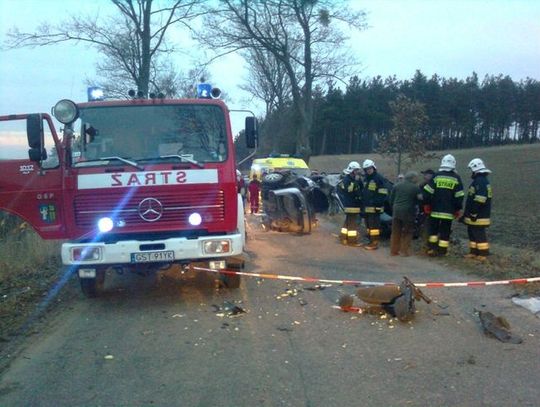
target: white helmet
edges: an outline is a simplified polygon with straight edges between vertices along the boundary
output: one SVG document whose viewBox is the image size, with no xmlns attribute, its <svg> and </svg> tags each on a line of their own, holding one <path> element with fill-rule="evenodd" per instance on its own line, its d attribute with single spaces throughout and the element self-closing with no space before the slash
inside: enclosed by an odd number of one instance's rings
<svg viewBox="0 0 540 407">
<path fill-rule="evenodd" d="M 373 167 L 375 170 L 376 168 L 374 161 L 370 160 L 371 159 L 366 159 L 363 163 L 362 167 L 363 169 L 367 169 L 371 167 Z"/>
<path fill-rule="evenodd" d="M 456 166 L 456 161 L 453 155 L 449 154 L 448 154 L 443 157 L 441 161 L 440 170 L 442 171 L 446 170 L 447 171 L 454 170 Z"/>
<path fill-rule="evenodd" d="M 467 167 L 472 171 L 476 173 L 490 173 L 492 172 L 488 169 L 486 167 L 482 160 L 480 158 L 476 158 L 472 160 L 471 160 Z"/>
<path fill-rule="evenodd" d="M 348 165 L 348 167 L 343 171 L 347 174 L 348 174 L 352 173 L 355 170 L 360 169 L 360 165 L 359 163 L 355 161 L 351 161 Z"/>
</svg>

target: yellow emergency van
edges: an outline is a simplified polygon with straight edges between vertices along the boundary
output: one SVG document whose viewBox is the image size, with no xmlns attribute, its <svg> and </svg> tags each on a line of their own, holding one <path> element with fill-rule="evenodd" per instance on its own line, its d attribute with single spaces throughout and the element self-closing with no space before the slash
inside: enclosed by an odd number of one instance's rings
<svg viewBox="0 0 540 407">
<path fill-rule="evenodd" d="M 261 158 L 253 160 L 250 172 L 250 180 L 253 179 L 253 175 L 257 175 L 257 179 L 261 180 L 262 175 L 264 174 L 282 170 L 288 170 L 300 176 L 309 176 L 311 172 L 307 164 L 303 159 L 291 157 L 287 155 L 274 156 L 276 157 Z"/>
</svg>

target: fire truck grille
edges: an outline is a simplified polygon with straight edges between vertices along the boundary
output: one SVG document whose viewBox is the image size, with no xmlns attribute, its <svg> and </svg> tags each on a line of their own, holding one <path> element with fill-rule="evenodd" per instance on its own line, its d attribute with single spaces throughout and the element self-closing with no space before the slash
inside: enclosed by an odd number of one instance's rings
<svg viewBox="0 0 540 407">
<path fill-rule="evenodd" d="M 124 222 L 126 227 L 132 226 L 153 224 L 158 225 L 166 222 L 169 227 L 173 225 L 178 228 L 189 227 L 189 216 L 194 213 L 201 214 L 203 228 L 206 223 L 212 223 L 224 221 L 225 213 L 224 194 L 222 190 L 212 191 L 192 191 L 180 194 L 169 193 L 141 194 L 130 192 L 119 192 L 113 191 L 105 195 L 80 195 L 76 197 L 74 202 L 75 220 L 78 227 L 95 227 L 99 219 L 103 217 L 110 217 L 114 219 L 115 223 Z"/>
</svg>

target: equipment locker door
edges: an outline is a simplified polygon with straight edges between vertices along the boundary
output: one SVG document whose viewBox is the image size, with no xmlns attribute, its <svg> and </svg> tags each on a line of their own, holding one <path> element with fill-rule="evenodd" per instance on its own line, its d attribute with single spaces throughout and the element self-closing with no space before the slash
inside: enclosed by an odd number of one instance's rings
<svg viewBox="0 0 540 407">
<path fill-rule="evenodd" d="M 0 116 L 0 210 L 9 212 L 20 217 L 34 228 L 43 239 L 61 239 L 66 237 L 66 231 L 63 206 L 63 169 L 65 165 L 64 150 L 56 133 L 50 116 L 46 114 L 26 114 L 20 115 Z"/>
</svg>

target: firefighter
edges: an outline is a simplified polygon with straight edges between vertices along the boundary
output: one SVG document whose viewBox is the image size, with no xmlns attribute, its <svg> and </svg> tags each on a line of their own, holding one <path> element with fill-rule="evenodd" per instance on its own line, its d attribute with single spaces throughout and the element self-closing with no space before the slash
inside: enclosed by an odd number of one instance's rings
<svg viewBox="0 0 540 407">
<path fill-rule="evenodd" d="M 381 233 L 381 225 L 380 216 L 384 209 L 384 205 L 388 197 L 388 190 L 385 184 L 385 179 L 377 171 L 374 161 L 367 159 L 363 162 L 362 167 L 365 173 L 363 194 L 363 198 L 365 221 L 369 242 L 364 248 L 367 250 L 377 250 Z"/>
<path fill-rule="evenodd" d="M 259 197 L 261 184 L 259 180 L 258 179 L 256 174 L 253 174 L 252 180 L 249 184 L 248 189 L 250 201 L 250 205 L 251 213 L 254 214 L 258 212 L 259 206 Z"/>
<path fill-rule="evenodd" d="M 463 200 L 464 194 L 462 182 L 460 176 L 455 172 L 456 160 L 451 154 L 447 154 L 442 158 L 439 170 L 430 182 L 423 187 L 423 198 L 425 202 L 429 207 L 428 211 L 430 212 L 428 230 L 429 235 L 428 242 L 429 248 L 428 255 L 433 256 L 443 256 L 447 254 L 453 219 L 459 218 Z"/>
<path fill-rule="evenodd" d="M 470 253 L 464 256 L 481 261 L 485 261 L 489 252 L 489 245 L 486 232 L 487 228 L 490 224 L 490 218 L 492 194 L 492 189 L 488 177 L 491 172 L 480 158 L 475 158 L 468 163 L 468 167 L 472 172 L 472 182 L 468 190 L 463 218 L 463 222 L 467 225 Z"/>
<path fill-rule="evenodd" d="M 359 163 L 355 161 L 351 161 L 346 169 L 343 171 L 345 175 L 338 185 L 337 190 L 344 207 L 345 217 L 344 225 L 341 229 L 340 238 L 341 243 L 345 245 L 355 246 L 359 246 L 359 218 L 361 211 L 363 185 L 359 177 L 359 173 L 361 168 Z"/>
</svg>

